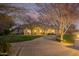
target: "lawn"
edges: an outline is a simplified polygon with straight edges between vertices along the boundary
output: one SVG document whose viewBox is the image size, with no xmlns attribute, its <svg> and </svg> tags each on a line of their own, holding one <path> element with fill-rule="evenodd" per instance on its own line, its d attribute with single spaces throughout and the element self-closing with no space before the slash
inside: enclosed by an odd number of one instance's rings
<svg viewBox="0 0 79 59">
<path fill-rule="evenodd" d="M 32 40 L 36 38 L 40 37 L 42 36 L 33 36 L 27 35 L 29 36 L 23 35 L 7 35 L 5 36 L 0 36 L 0 53 L 1 57 L 3 55 L 9 55 L 11 51 L 10 50 L 11 44 L 8 43 L 12 43 L 19 42 Z"/>
<path fill-rule="evenodd" d="M 74 43 L 74 35 L 70 34 L 65 34 L 63 37 L 63 42 L 68 43 Z M 60 36 L 58 36 L 56 40 L 59 42 L 61 41 L 60 38 Z"/>
<path fill-rule="evenodd" d="M 70 43 L 74 43 L 74 35 L 69 34 L 65 34 L 63 38 L 64 38 L 64 41 Z"/>
<path fill-rule="evenodd" d="M 26 35 L 28 36 L 24 35 L 9 35 L 7 36 L 0 36 L 0 40 L 5 40 L 9 42 L 10 43 L 19 42 L 32 40 L 41 36 L 36 36 Z"/>
</svg>

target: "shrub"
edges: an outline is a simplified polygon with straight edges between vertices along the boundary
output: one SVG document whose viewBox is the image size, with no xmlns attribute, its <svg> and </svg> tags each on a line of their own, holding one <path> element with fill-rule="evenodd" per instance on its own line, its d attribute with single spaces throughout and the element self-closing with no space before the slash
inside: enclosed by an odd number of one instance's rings
<svg viewBox="0 0 79 59">
<path fill-rule="evenodd" d="M 56 39 L 56 41 L 61 42 L 60 36 L 58 35 Z"/>
<path fill-rule="evenodd" d="M 10 30 L 9 29 L 5 29 L 4 31 L 4 35 L 8 35 L 10 32 Z"/>
<path fill-rule="evenodd" d="M 0 40 L 0 55 L 3 55 L 1 54 L 6 55 L 2 53 L 6 53 L 9 54 L 10 52 L 10 45 L 7 40 L 1 39 Z"/>
</svg>

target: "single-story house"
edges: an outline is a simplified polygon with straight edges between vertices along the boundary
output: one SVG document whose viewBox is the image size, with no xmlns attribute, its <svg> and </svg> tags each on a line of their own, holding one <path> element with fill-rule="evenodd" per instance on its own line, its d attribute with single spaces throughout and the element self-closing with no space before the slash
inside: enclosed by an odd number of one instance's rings
<svg viewBox="0 0 79 59">
<path fill-rule="evenodd" d="M 53 28 L 45 28 L 37 26 L 38 27 L 32 27 L 34 28 L 30 29 L 26 27 L 24 30 L 24 35 L 46 35 L 50 33 L 51 35 L 51 33 L 54 34 L 55 34 L 55 29 Z"/>
</svg>

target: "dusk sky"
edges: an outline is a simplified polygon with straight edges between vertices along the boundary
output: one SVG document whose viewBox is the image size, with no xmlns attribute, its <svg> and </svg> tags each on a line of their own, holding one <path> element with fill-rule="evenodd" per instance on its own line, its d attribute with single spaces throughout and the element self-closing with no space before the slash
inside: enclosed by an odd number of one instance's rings
<svg viewBox="0 0 79 59">
<path fill-rule="evenodd" d="M 37 11 L 41 9 L 35 4 L 33 3 L 26 3 L 22 4 L 22 3 L 17 4 L 13 3 L 15 4 L 9 4 L 16 7 L 19 7 L 24 8 L 29 10 L 31 11 L 27 14 L 30 15 L 32 16 L 30 17 L 36 18 L 34 19 L 38 20 L 39 13 Z M 77 22 L 77 23 L 76 26 L 77 24 L 76 28 L 79 29 L 79 22 Z"/>
<path fill-rule="evenodd" d="M 7 4 L 11 6 L 14 6 L 14 7 L 20 7 L 20 8 L 24 8 L 25 9 L 28 10 L 27 12 L 23 13 L 23 15 L 26 15 L 27 16 L 27 15 L 34 19 L 34 20 L 39 21 L 38 18 L 39 17 L 39 13 L 36 11 L 39 10 L 39 7 L 36 6 L 36 4 L 29 4 L 29 3 L 24 3 L 23 5 L 22 3 L 18 3 L 18 4 L 14 3 L 13 4 Z M 16 23 L 19 22 L 20 23 L 24 22 L 22 20 L 18 20 Z M 22 14 L 22 13 L 21 13 Z"/>
<path fill-rule="evenodd" d="M 28 11 L 23 13 L 22 11 L 23 14 L 21 15 L 27 16 L 27 15 L 31 17 L 32 19 L 33 17 L 33 20 L 37 21 L 41 21 L 37 18 L 40 16 L 39 12 L 38 12 L 41 8 L 36 5 L 37 4 L 31 3 L 13 3 L 9 4 L 6 5 L 8 5 L 16 7 L 23 8 L 27 10 Z M 16 19 L 15 21 L 16 23 L 20 23 L 23 24 L 25 22 L 21 20 L 23 19 Z M 77 21 L 76 26 L 77 24 L 76 28 L 79 29 L 79 23 L 78 25 L 79 21 L 78 23 Z M 47 23 L 48 21 L 50 25 L 51 24 L 51 20 L 49 19 L 50 20 L 46 20 Z M 43 5 L 43 4 L 42 3 L 42 5 Z"/>
</svg>

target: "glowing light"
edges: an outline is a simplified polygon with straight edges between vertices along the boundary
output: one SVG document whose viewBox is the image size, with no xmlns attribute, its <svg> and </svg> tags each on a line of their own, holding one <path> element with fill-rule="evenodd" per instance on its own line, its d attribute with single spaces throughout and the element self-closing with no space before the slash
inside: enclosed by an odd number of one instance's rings
<svg viewBox="0 0 79 59">
<path fill-rule="evenodd" d="M 37 27 L 33 28 L 33 33 L 37 35 L 42 35 L 44 29 L 43 29 L 40 27 Z"/>
<path fill-rule="evenodd" d="M 55 30 L 53 29 L 48 29 L 47 33 L 55 33 Z"/>
<path fill-rule="evenodd" d="M 55 33 L 55 30 L 53 29 L 50 31 L 53 33 Z"/>
<path fill-rule="evenodd" d="M 31 33 L 31 30 L 27 30 L 28 33 Z"/>
<path fill-rule="evenodd" d="M 40 33 L 42 33 L 42 30 L 40 28 Z"/>
<path fill-rule="evenodd" d="M 77 34 L 77 38 L 79 38 L 79 34 Z"/>
<path fill-rule="evenodd" d="M 34 30 L 34 32 L 37 32 L 37 30 Z"/>
<path fill-rule="evenodd" d="M 55 29 L 49 28 L 45 30 L 44 28 L 40 27 L 35 27 L 31 30 L 32 29 L 25 29 L 24 31 L 24 35 L 30 35 L 28 34 L 32 35 L 30 34 L 39 35 L 45 35 L 49 33 L 55 33 Z"/>
</svg>

